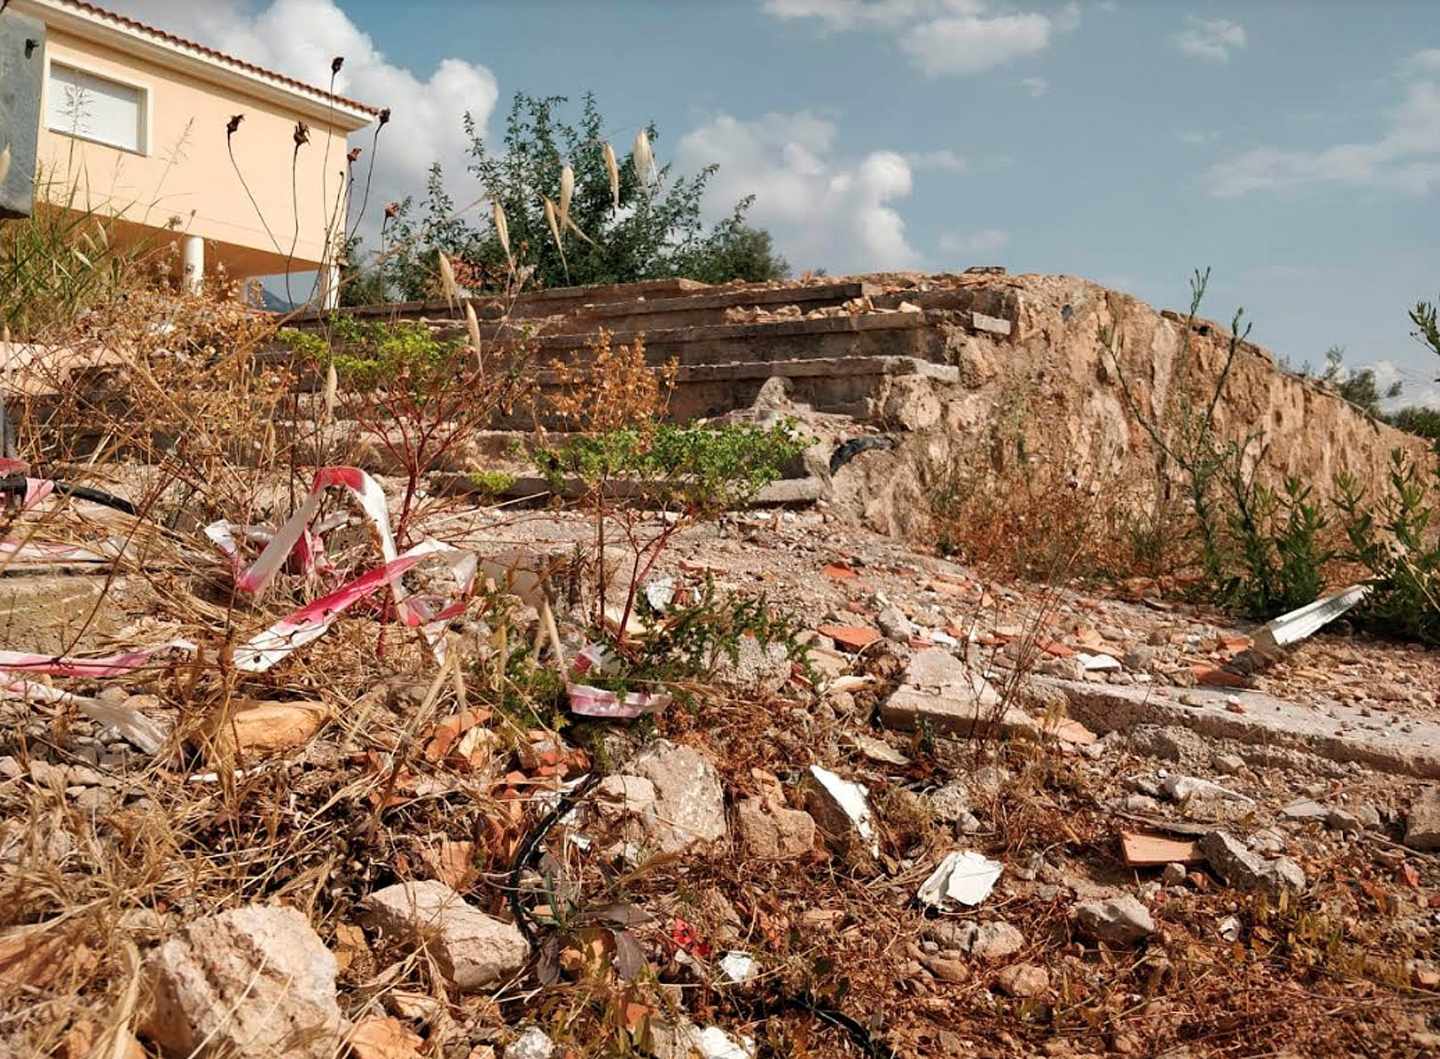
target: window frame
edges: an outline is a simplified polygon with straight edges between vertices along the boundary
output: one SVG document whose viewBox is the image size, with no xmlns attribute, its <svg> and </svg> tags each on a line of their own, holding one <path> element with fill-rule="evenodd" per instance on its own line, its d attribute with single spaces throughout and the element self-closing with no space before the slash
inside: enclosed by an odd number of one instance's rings
<svg viewBox="0 0 1440 1059">
<path fill-rule="evenodd" d="M 151 84 L 139 79 L 106 71 L 100 72 L 80 62 L 72 61 L 65 57 L 56 58 L 47 54 L 45 59 L 43 113 L 47 131 L 79 141 L 91 143 L 128 154 L 149 157 L 154 95 Z M 51 92 L 53 85 L 53 71 L 56 66 L 131 89 L 139 93 L 139 127 L 137 131 L 137 144 L 134 148 L 76 131 L 72 128 L 56 127 L 50 121 Z"/>
</svg>

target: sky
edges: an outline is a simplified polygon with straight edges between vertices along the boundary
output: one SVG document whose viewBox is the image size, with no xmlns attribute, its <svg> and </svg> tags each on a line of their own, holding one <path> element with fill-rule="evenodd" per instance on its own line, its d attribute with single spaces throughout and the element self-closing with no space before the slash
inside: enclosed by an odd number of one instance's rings
<svg viewBox="0 0 1440 1059">
<path fill-rule="evenodd" d="M 373 204 L 420 191 L 429 164 L 440 160 L 457 203 L 475 202 L 484 192 L 464 172 L 463 114 L 496 131 L 513 92 L 577 97 L 594 90 L 619 153 L 647 121 L 658 125 L 657 158 L 685 172 L 718 163 L 705 209 L 717 219 L 753 192 L 752 223 L 768 228 L 795 271 L 956 270 L 978 264 L 1084 276 L 1162 307 L 1185 308 L 1192 269 L 1213 269 L 1203 315 L 1227 321 L 1243 305 L 1257 341 L 1296 364 L 1323 365 L 1328 347 L 1344 346 L 1347 366 L 1374 366 L 1381 382 L 1404 381 L 1403 403 L 1440 403 L 1440 361 L 1410 338 L 1409 307 L 1440 296 L 1440 13 L 1435 0 L 1235 0 L 1079 0 L 1055 4 L 1026 0 L 537 0 L 107 0 L 110 7 L 324 87 L 333 55 L 347 58 L 336 89 L 394 112 L 378 153 Z M 369 149 L 368 131 L 351 139 Z"/>
</svg>

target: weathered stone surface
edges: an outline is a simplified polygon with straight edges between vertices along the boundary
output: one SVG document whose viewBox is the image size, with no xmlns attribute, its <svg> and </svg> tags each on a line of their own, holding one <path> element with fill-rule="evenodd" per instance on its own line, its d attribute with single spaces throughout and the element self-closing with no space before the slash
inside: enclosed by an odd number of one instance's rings
<svg viewBox="0 0 1440 1059">
<path fill-rule="evenodd" d="M 1148 909 L 1132 896 L 1123 895 L 1109 899 L 1086 902 L 1075 908 L 1074 918 L 1081 931 L 1092 939 L 1119 945 L 1131 945 L 1153 934 L 1156 928 Z"/>
<path fill-rule="evenodd" d="M 732 661 L 727 654 L 722 658 L 716 676 L 721 683 L 746 691 L 759 690 L 772 694 L 780 690 L 791 677 L 792 665 L 784 644 L 773 642 L 763 647 L 755 637 L 746 635 L 739 638 L 737 645 L 738 657 Z"/>
<path fill-rule="evenodd" d="M 403 944 L 427 947 L 448 981 L 461 992 L 474 992 L 492 986 L 519 970 L 528 958 L 529 946 L 518 927 L 494 918 L 467 903 L 459 893 L 437 880 L 401 882 L 368 895 L 362 902 L 367 922 Z"/>
<path fill-rule="evenodd" d="M 1296 862 L 1287 857 L 1277 857 L 1269 862 L 1224 831 L 1211 831 L 1200 840 L 1200 848 L 1210 866 L 1230 885 L 1243 890 L 1259 890 L 1275 892 L 1283 888 L 1298 892 L 1305 888 L 1307 881 L 1303 871 Z"/>
<path fill-rule="evenodd" d="M 1034 998 L 1045 994 L 1049 990 L 1050 984 L 1048 972 L 1044 968 L 1030 964 L 1018 964 L 1002 969 L 996 976 L 996 983 L 1000 990 L 1015 998 Z"/>
<path fill-rule="evenodd" d="M 976 958 L 991 961 L 1002 960 L 1020 951 L 1025 942 L 1023 934 L 1011 924 L 1002 920 L 981 924 L 977 926 L 969 947 L 970 954 Z"/>
<path fill-rule="evenodd" d="M 1246 712 L 1236 713 L 1229 708 L 1230 691 L 1198 689 L 1186 692 L 1183 699 L 1150 686 L 1131 687 L 1034 677 L 1035 681 L 1060 688 L 1068 698 L 1070 715 L 1097 732 L 1124 730 L 1138 724 L 1181 725 L 1204 737 L 1229 739 L 1269 749 L 1271 753 L 1289 750 L 1305 751 L 1340 762 L 1356 762 L 1380 770 L 1440 780 L 1440 723 L 1417 718 L 1401 729 L 1388 727 L 1382 732 L 1368 726 L 1360 705 L 1340 703 L 1318 711 L 1312 704 L 1285 700 L 1259 692 L 1246 691 L 1237 694 Z"/>
<path fill-rule="evenodd" d="M 650 781 L 655 791 L 655 804 L 646 818 L 646 836 L 661 853 L 677 853 L 697 844 L 718 840 L 726 833 L 723 789 L 713 765 L 702 755 L 692 748 L 660 740 L 641 753 L 631 765 L 631 772 Z"/>
<path fill-rule="evenodd" d="M 895 690 L 881 707 L 881 720 L 892 729 L 910 730 L 925 727 L 936 734 L 965 737 L 982 737 L 997 734 L 1007 737 L 1033 736 L 1039 732 L 1039 725 L 1023 711 L 1009 707 L 1000 710 L 997 697 L 991 700 L 994 693 L 986 683 L 989 693 L 978 696 L 959 689 L 941 692 L 930 692 L 907 686 Z"/>
<path fill-rule="evenodd" d="M 337 963 L 301 912 L 278 906 L 247 906 L 191 922 L 150 954 L 143 969 L 154 1003 L 141 1031 L 168 1056 L 215 1056 L 268 1057 L 280 1055 L 327 1059 L 336 1052 L 338 1042 L 348 1029 L 336 1001 Z"/>
<path fill-rule="evenodd" d="M 736 805 L 736 818 L 742 849 L 747 856 L 768 859 L 789 859 L 803 856 L 813 849 L 816 832 L 815 821 L 808 812 L 777 806 L 767 806 L 761 798 L 745 799 Z"/>
<path fill-rule="evenodd" d="M 906 643 L 917 634 L 917 628 L 904 614 L 899 608 L 892 605 L 881 611 L 876 620 L 881 631 L 888 639 L 902 643 Z"/>
<path fill-rule="evenodd" d="M 1440 850 L 1440 787 L 1431 786 L 1412 802 L 1407 813 L 1405 843 L 1412 848 L 1421 851 Z"/>
</svg>

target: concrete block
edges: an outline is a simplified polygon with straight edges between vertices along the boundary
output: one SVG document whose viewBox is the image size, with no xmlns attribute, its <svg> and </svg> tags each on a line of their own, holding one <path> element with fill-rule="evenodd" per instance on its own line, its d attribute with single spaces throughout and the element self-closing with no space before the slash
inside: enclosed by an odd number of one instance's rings
<svg viewBox="0 0 1440 1059">
<path fill-rule="evenodd" d="M 9 168 L 0 183 L 0 219 L 29 216 L 33 206 L 35 169 L 45 48 L 45 26 L 37 19 L 11 11 L 0 10 L 0 152 L 9 151 Z"/>
</svg>

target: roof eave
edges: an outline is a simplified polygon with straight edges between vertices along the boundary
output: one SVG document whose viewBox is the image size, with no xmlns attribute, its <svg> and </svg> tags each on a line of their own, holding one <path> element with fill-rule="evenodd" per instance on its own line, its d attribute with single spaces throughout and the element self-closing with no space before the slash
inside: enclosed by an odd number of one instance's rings
<svg viewBox="0 0 1440 1059">
<path fill-rule="evenodd" d="M 179 43 L 158 39 L 140 31 L 114 24 L 101 17 L 52 0 L 11 0 L 10 9 L 39 18 L 48 26 L 194 76 L 202 80 L 232 88 L 245 94 L 290 110 L 314 121 L 324 122 L 350 133 L 376 121 L 376 114 L 369 109 L 327 97 L 317 90 L 312 94 L 229 63 Z"/>
</svg>

